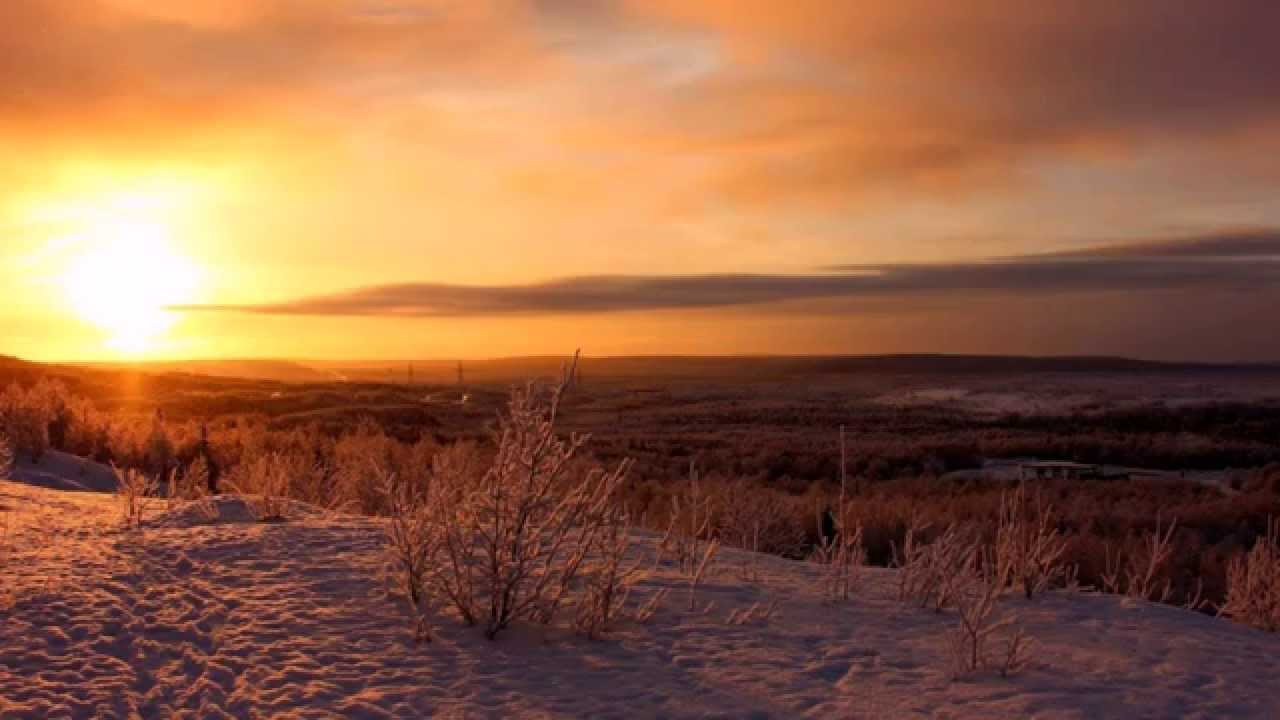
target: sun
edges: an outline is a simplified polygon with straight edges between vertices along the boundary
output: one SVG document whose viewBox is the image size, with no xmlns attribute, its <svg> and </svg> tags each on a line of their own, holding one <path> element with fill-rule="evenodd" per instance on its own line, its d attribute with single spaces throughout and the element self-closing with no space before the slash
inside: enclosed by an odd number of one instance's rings
<svg viewBox="0 0 1280 720">
<path fill-rule="evenodd" d="M 170 229 L 162 217 L 147 217 L 146 213 L 116 212 L 93 218 L 75 240 L 76 253 L 69 259 L 62 283 L 66 299 L 74 313 L 107 333 L 109 348 L 126 355 L 142 355 L 152 351 L 177 318 L 169 308 L 192 301 L 198 282 L 197 269 L 193 262 L 176 251 Z"/>
</svg>

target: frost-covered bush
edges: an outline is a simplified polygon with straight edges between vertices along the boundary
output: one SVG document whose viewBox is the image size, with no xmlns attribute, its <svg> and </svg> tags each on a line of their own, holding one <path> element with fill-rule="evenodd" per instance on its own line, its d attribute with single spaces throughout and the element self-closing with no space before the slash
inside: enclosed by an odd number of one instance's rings
<svg viewBox="0 0 1280 720">
<path fill-rule="evenodd" d="M 0 477 L 7 477 L 12 470 L 15 458 L 13 450 L 6 437 L 0 433 Z"/>
<path fill-rule="evenodd" d="M 422 607 L 435 603 L 451 606 L 466 623 L 482 626 L 490 640 L 517 619 L 550 623 L 591 566 L 591 555 L 600 551 L 621 519 L 618 494 L 631 464 L 625 461 L 612 471 L 599 467 L 583 469 L 575 462 L 587 438 L 576 434 L 564 439 L 555 432 L 561 403 L 574 373 L 571 365 L 560 383 L 548 389 L 532 383 L 514 390 L 494 437 L 494 456 L 482 459 L 467 445 L 437 453 L 422 486 L 388 502 L 392 511 L 390 545 Z M 420 568 L 425 568 L 418 579 L 411 576 Z"/>
<path fill-rule="evenodd" d="M 1000 597 L 1009 582 L 1005 568 L 1000 568 L 990 552 L 979 553 L 981 563 L 967 568 L 953 597 L 957 622 L 948 635 L 951 653 L 953 675 L 957 677 L 994 667 L 1006 678 L 1021 671 L 1029 664 L 1036 644 L 1018 622 L 1015 615 L 999 606 Z"/>
<path fill-rule="evenodd" d="M 383 485 L 388 513 L 386 547 L 394 572 L 396 588 L 409 604 L 413 614 L 415 640 L 426 643 L 431 640 L 431 617 L 434 607 L 434 589 L 428 582 L 429 575 L 439 558 L 439 544 L 443 536 L 434 523 L 433 515 L 429 512 L 421 489 L 401 480 L 395 474 L 388 474 L 384 479 Z"/>
<path fill-rule="evenodd" d="M 894 548 L 894 566 L 898 568 L 898 599 L 903 602 L 915 604 L 922 608 L 930 607 L 939 612 L 953 603 L 958 593 L 979 565 L 980 544 L 969 530 L 954 526 L 949 527 L 930 542 L 922 541 L 926 527 L 917 524 L 907 530 L 903 544 Z"/>
<path fill-rule="evenodd" d="M 644 573 L 638 560 L 631 557 L 631 540 L 630 525 L 623 518 L 619 510 L 615 509 L 616 516 L 608 519 L 604 524 L 598 549 L 590 558 L 583 572 L 584 586 L 582 595 L 578 602 L 575 624 L 579 631 L 594 639 L 609 631 L 622 615 L 632 588 Z"/>
<path fill-rule="evenodd" d="M 126 527 L 135 528 L 141 525 L 150 498 L 156 497 L 159 493 L 159 482 L 153 477 L 134 469 L 116 470 L 115 474 L 117 483 L 115 496 L 120 509 L 122 522 Z"/>
<path fill-rule="evenodd" d="M 1273 520 L 1269 522 L 1267 532 L 1254 546 L 1249 553 L 1233 559 L 1228 569 L 1227 597 L 1220 609 L 1220 613 L 1237 621 L 1271 632 L 1280 631 L 1280 524 Z"/>
<path fill-rule="evenodd" d="M 1106 555 L 1106 568 L 1101 577 L 1103 590 L 1108 593 L 1121 594 L 1137 599 L 1164 603 L 1168 601 L 1172 592 L 1171 583 L 1167 576 L 1169 563 L 1173 550 L 1172 539 L 1178 525 L 1176 519 L 1165 528 L 1158 517 L 1153 533 L 1146 536 L 1140 546 L 1126 553 L 1118 549 L 1113 556 L 1108 548 Z"/>
<path fill-rule="evenodd" d="M 866 561 L 866 551 L 863 542 L 863 527 L 856 525 L 847 528 L 843 521 L 837 521 L 836 533 L 830 538 L 822 538 L 809 559 L 820 566 L 821 572 L 820 579 L 824 597 L 831 602 L 848 601 L 859 581 L 862 569 Z"/>
<path fill-rule="evenodd" d="M 695 610 L 697 591 L 703 579 L 714 564 L 720 548 L 720 538 L 715 536 L 713 529 L 713 496 L 704 488 L 696 467 L 691 463 L 688 480 L 672 497 L 669 525 L 659 544 L 659 552 L 656 563 L 660 563 L 669 556 L 676 564 L 688 584 L 688 607 Z"/>
<path fill-rule="evenodd" d="M 14 451 L 23 453 L 33 461 L 38 462 L 49 448 L 49 425 L 51 417 L 46 407 L 39 402 L 39 397 L 33 392 L 24 391 L 19 385 L 11 384 L 0 395 L 0 430 L 8 439 Z"/>
<path fill-rule="evenodd" d="M 243 496 L 256 519 L 261 522 L 275 522 L 287 519 L 292 480 L 296 471 L 287 457 L 276 453 L 272 453 L 259 457 L 251 463 L 238 466 L 227 482 L 235 493 Z"/>
<path fill-rule="evenodd" d="M 1028 600 L 1066 577 L 1067 569 L 1062 559 L 1068 541 L 1057 529 L 1053 508 L 1039 496 L 1029 498 L 1022 483 L 1015 491 L 1002 497 L 994 549 L 1000 577 L 1012 588 L 1023 593 Z"/>
</svg>

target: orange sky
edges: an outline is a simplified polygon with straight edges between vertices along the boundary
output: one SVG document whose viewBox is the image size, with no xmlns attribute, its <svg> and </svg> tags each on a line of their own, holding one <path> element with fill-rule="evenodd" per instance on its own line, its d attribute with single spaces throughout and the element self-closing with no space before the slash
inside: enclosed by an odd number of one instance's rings
<svg viewBox="0 0 1280 720">
<path fill-rule="evenodd" d="M 744 0 L 214 0 L 162 4 L 139 0 L 24 0 L 0 4 L 0 281 L 9 292 L 0 309 L 0 352 L 38 359 L 248 356 L 359 358 L 537 354 L 582 347 L 592 354 L 662 353 L 991 352 L 1034 354 L 1124 354 L 1163 358 L 1280 359 L 1280 339 L 1260 330 L 1280 303 L 1280 96 L 1274 82 L 1280 71 L 1280 6 L 1268 1 L 1167 3 L 843 2 Z"/>
</svg>

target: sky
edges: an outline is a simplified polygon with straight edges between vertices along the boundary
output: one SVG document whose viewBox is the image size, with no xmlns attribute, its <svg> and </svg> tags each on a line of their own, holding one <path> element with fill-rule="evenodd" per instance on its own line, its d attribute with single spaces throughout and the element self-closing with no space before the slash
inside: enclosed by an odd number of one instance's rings
<svg viewBox="0 0 1280 720">
<path fill-rule="evenodd" d="M 1223 361 L 1280 360 L 1280 159 L 1280 5 L 1270 0 L 893 1 L 649 0 L 17 0 L 0 6 L 0 353 L 45 360 L 255 357 L 350 359 L 502 356 L 583 351 L 590 355 L 932 352 L 1128 356 Z"/>
</svg>

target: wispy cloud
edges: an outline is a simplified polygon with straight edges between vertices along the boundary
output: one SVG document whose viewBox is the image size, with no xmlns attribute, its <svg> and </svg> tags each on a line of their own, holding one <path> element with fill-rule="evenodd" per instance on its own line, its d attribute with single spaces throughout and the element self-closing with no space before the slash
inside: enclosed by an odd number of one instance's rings
<svg viewBox="0 0 1280 720">
<path fill-rule="evenodd" d="M 839 200 L 883 188 L 966 191 L 1022 177 L 1028 163 L 1050 156 L 1098 156 L 1171 139 L 1220 155 L 1246 135 L 1280 143 L 1280 97 L 1273 85 L 1280 54 L 1273 30 L 1280 22 L 1280 5 L 1270 0 L 1182 3 L 1175 13 L 1163 0 L 1073 3 L 1069 8 L 1011 0 L 984 0 L 950 5 L 929 0 L 851 2 L 748 0 L 606 0 L 586 2 L 391 0 L 197 0 L 162 8 L 141 0 L 26 0 L 0 4 L 0 123 L 42 134 L 56 127 L 100 137 L 108 130 L 162 140 L 209 126 L 272 123 L 292 115 L 332 115 L 358 125 L 372 112 L 370 95 L 398 109 L 425 106 L 440 114 L 462 98 L 537 98 L 535 119 L 510 115 L 510 130 L 538 136 L 588 165 L 602 150 L 621 143 L 655 152 L 696 154 L 709 164 L 703 194 L 737 202 Z"/>
<path fill-rule="evenodd" d="M 1274 287 L 1280 280 L 1280 231 L 1260 231 L 1154 241 L 1062 253 L 1017 256 L 976 262 L 837 266 L 827 272 L 801 275 L 732 273 L 658 276 L 599 275 L 564 278 L 535 284 L 482 286 L 427 283 L 385 285 L 270 304 L 185 306 L 180 310 L 235 312 L 281 315 L 348 315 L 414 317 L 483 316 L 522 314 L 564 314 L 722 307 L 825 298 L 870 298 L 970 292 L 999 292 L 1019 294 L 1190 289 L 1242 289 Z"/>
</svg>

